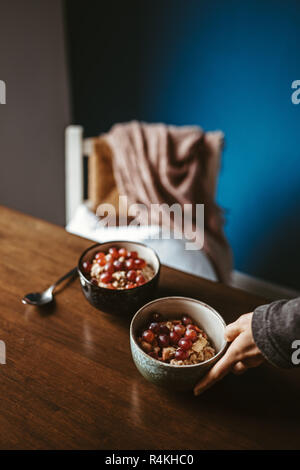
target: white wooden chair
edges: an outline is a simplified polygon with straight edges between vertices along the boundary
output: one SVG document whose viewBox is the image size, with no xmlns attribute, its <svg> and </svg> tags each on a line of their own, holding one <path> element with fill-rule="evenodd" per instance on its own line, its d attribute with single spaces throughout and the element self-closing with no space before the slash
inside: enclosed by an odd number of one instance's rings
<svg viewBox="0 0 300 470">
<path fill-rule="evenodd" d="M 75 218 L 80 219 L 80 214 L 84 214 L 85 220 L 90 216 L 92 219 L 91 208 L 91 201 L 84 199 L 84 185 L 83 156 L 90 157 L 93 146 L 93 138 L 83 139 L 83 127 L 71 125 L 66 128 L 65 137 L 65 201 L 66 223 L 66 230 L 72 233 L 88 238 L 93 239 L 93 232 L 90 227 L 88 229 L 85 227 L 86 223 L 81 224 L 75 223 Z M 273 300 L 285 298 L 292 298 L 300 296 L 300 293 L 292 289 L 274 284 L 274 283 L 259 279 L 238 271 L 234 271 L 232 277 L 231 285 L 257 295 Z"/>
</svg>

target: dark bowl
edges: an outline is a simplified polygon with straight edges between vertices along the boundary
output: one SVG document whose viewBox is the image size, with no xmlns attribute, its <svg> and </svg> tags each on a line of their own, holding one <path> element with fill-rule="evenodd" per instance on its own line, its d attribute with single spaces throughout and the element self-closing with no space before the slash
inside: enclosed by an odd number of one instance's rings
<svg viewBox="0 0 300 470">
<path fill-rule="evenodd" d="M 92 306 L 104 312 L 115 314 L 129 314 L 133 315 L 139 308 L 153 298 L 158 284 L 160 272 L 160 261 L 155 251 L 151 248 L 142 243 L 125 241 L 113 241 L 111 242 L 101 243 L 95 244 L 84 251 L 79 260 L 77 270 L 78 268 L 79 277 L 83 293 Z M 98 286 L 93 284 L 90 279 L 85 273 L 83 267 L 83 261 L 91 262 L 98 251 L 106 251 L 113 246 L 119 248 L 123 247 L 130 251 L 137 251 L 139 256 L 143 258 L 153 269 L 155 273 L 153 278 L 141 286 L 126 290 L 113 290 Z"/>
</svg>

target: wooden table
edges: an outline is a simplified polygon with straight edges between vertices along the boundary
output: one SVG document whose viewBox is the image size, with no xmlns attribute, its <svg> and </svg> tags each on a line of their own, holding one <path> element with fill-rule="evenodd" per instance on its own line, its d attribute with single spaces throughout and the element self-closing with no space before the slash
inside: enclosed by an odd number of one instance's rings
<svg viewBox="0 0 300 470">
<path fill-rule="evenodd" d="M 2 207 L 0 211 L 0 289 L 1 293 L 0 312 L 0 339 L 5 341 L 7 349 L 7 363 L 0 366 L 0 449 L 229 449 L 300 448 L 299 417 L 300 376 L 298 371 L 285 371 L 265 366 L 251 370 L 242 376 L 230 375 L 202 396 L 195 398 L 190 394 L 169 393 L 145 381 L 133 364 L 129 347 L 128 320 L 121 320 L 95 310 L 84 298 L 77 279 L 57 295 L 55 303 L 40 310 L 21 304 L 23 293 L 43 289 L 75 265 L 80 254 L 92 242 L 67 233 L 62 228 Z M 189 296 L 201 299 L 215 307 L 229 323 L 242 313 L 250 311 L 265 301 L 242 291 L 163 267 L 159 295 L 173 294 Z"/>
</svg>

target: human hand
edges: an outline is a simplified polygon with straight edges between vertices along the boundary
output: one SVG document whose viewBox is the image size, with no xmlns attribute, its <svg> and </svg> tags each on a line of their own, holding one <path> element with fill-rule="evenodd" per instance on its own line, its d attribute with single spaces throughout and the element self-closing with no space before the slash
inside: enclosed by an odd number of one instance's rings
<svg viewBox="0 0 300 470">
<path fill-rule="evenodd" d="M 200 381 L 194 388 L 194 396 L 198 395 L 210 387 L 215 383 L 223 378 L 227 373 L 231 371 L 236 374 L 241 374 L 249 368 L 258 366 L 265 360 L 261 352 L 254 342 L 251 325 L 253 312 L 241 316 L 234 322 L 228 325 L 225 330 L 225 339 L 232 344 L 230 344 L 225 354 Z"/>
</svg>

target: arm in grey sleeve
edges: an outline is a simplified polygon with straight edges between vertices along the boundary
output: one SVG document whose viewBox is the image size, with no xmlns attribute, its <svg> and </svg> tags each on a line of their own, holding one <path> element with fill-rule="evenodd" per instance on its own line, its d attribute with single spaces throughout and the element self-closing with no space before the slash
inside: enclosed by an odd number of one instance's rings
<svg viewBox="0 0 300 470">
<path fill-rule="evenodd" d="M 252 319 L 252 330 L 254 341 L 267 360 L 274 365 L 279 367 L 286 368 L 295 367 L 292 361 L 292 355 L 294 351 L 292 345 L 295 340 L 299 340 L 298 348 L 300 345 L 300 297 L 288 301 L 284 300 L 277 301 L 270 304 L 261 306 L 255 309 Z"/>
</svg>

